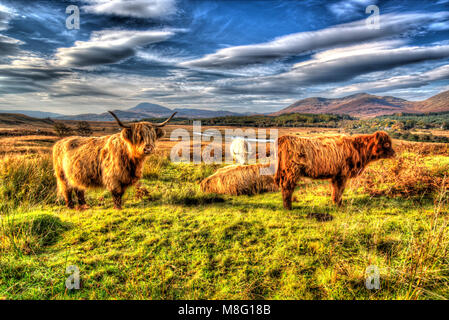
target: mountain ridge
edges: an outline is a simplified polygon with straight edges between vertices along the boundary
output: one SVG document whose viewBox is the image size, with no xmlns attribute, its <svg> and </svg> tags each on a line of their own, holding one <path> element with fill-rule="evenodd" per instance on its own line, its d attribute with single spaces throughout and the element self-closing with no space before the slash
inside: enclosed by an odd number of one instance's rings
<svg viewBox="0 0 449 320">
<path fill-rule="evenodd" d="M 191 108 L 179 108 L 171 109 L 158 104 L 144 102 L 125 110 L 112 110 L 121 120 L 130 121 L 140 120 L 146 118 L 162 118 L 169 117 L 173 112 L 177 112 L 176 117 L 193 118 L 207 118 L 231 115 L 245 115 L 247 114 L 218 110 L 207 110 Z M 97 114 L 91 113 L 85 114 L 73 115 L 56 117 L 55 119 L 62 120 L 75 120 L 98 121 L 111 121 L 113 117 L 107 112 Z"/>
<path fill-rule="evenodd" d="M 290 105 L 285 108 L 270 114 L 271 116 L 275 116 L 288 113 L 312 113 L 316 114 L 323 113 L 346 114 L 359 117 L 373 117 L 381 115 L 386 115 L 403 112 L 406 113 L 420 113 L 449 111 L 449 90 L 440 93 L 422 101 L 409 101 L 404 99 L 391 96 L 379 96 L 366 93 L 360 93 L 338 98 L 333 98 L 311 97 L 299 100 Z"/>
</svg>

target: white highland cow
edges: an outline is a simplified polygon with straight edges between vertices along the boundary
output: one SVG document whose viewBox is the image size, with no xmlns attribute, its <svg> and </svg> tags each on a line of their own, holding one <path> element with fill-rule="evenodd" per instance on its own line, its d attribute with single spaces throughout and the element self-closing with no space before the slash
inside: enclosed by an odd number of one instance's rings
<svg viewBox="0 0 449 320">
<path fill-rule="evenodd" d="M 249 149 L 250 147 L 248 142 L 242 138 L 238 137 L 234 139 L 233 140 L 230 146 L 230 151 L 232 156 L 239 164 L 244 165 L 248 164 Z"/>
</svg>

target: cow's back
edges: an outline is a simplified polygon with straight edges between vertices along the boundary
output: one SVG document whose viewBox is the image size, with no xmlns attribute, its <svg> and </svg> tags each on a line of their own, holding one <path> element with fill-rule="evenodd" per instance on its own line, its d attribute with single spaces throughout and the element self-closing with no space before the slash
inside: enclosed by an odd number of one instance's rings
<svg viewBox="0 0 449 320">
<path fill-rule="evenodd" d="M 312 178 L 323 179 L 329 178 L 339 174 L 344 169 L 348 150 L 346 138 L 339 136 L 308 138 L 292 136 L 283 136 L 278 139 L 278 168 L 291 174 L 298 176 L 304 176 Z"/>
<path fill-rule="evenodd" d="M 101 175 L 102 157 L 102 153 L 107 143 L 111 136 L 99 137 L 81 137 L 75 136 L 62 139 L 55 144 L 53 148 L 53 158 L 55 169 L 63 173 L 66 180 L 74 187 L 83 188 L 94 187 L 98 187 L 102 185 Z"/>
</svg>

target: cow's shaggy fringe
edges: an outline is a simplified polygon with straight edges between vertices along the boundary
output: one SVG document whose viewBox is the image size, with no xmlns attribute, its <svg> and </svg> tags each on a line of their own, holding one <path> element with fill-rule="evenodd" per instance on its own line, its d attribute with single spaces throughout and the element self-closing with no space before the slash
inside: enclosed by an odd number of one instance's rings
<svg viewBox="0 0 449 320">
<path fill-rule="evenodd" d="M 237 165 L 228 166 L 220 169 L 213 175 L 203 180 L 200 185 L 202 192 L 221 194 L 236 195 L 249 195 L 267 192 L 277 191 L 278 189 L 274 182 L 274 176 L 271 174 L 260 174 L 262 173 L 266 173 L 270 164 L 256 164 L 243 166 Z"/>
</svg>

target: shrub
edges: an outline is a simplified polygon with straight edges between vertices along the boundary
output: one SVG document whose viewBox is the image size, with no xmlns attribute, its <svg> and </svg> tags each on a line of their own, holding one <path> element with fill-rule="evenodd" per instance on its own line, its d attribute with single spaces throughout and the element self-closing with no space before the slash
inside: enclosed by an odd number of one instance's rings
<svg viewBox="0 0 449 320">
<path fill-rule="evenodd" d="M 93 131 L 91 128 L 90 124 L 86 121 L 81 121 L 77 123 L 77 126 L 76 131 L 79 135 L 84 136 L 88 136 L 92 135 Z"/>
<path fill-rule="evenodd" d="M 63 137 L 71 135 L 73 131 L 72 128 L 71 128 L 67 126 L 63 123 L 61 122 L 55 122 L 53 126 L 56 133 L 59 137 Z"/>
</svg>

